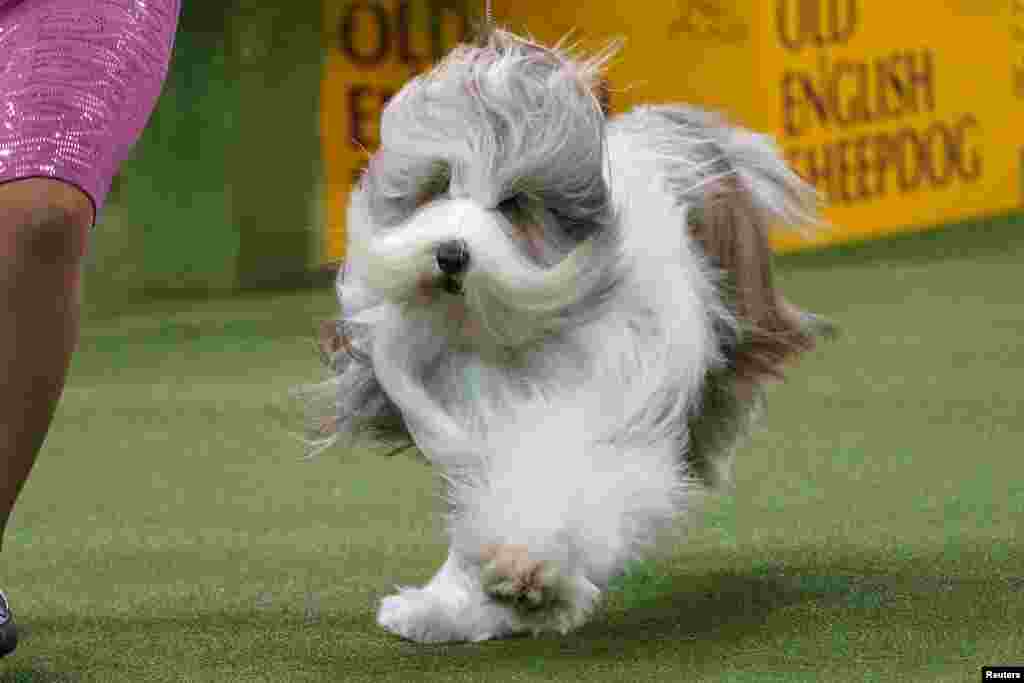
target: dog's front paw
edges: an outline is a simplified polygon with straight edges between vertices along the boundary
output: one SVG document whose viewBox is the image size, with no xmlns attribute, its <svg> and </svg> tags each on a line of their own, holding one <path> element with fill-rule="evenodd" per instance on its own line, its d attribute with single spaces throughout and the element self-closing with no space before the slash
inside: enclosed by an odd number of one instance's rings
<svg viewBox="0 0 1024 683">
<path fill-rule="evenodd" d="M 486 548 L 482 554 L 481 583 L 486 594 L 499 603 L 512 607 L 533 622 L 537 631 L 552 629 L 565 634 L 583 623 L 596 604 L 600 594 L 599 590 L 583 576 L 568 576 L 556 564 L 532 558 L 525 546 L 511 545 L 497 545 Z"/>
<path fill-rule="evenodd" d="M 526 547 L 517 545 L 489 546 L 482 555 L 484 562 L 481 572 L 481 580 L 485 592 L 494 599 L 520 610 L 532 611 L 557 602 L 560 596 L 558 589 L 561 577 L 559 570 L 554 565 L 531 558 Z"/>
<path fill-rule="evenodd" d="M 405 588 L 398 594 L 387 597 L 382 600 L 377 618 L 378 624 L 388 631 L 405 639 L 420 643 L 477 642 L 520 634 L 527 630 L 515 611 L 485 599 L 483 595 L 467 596 L 465 600 L 452 599 L 427 587 L 423 589 Z"/>
<path fill-rule="evenodd" d="M 398 594 L 385 597 L 381 602 L 377 618 L 378 624 L 390 632 L 403 638 L 420 643 L 436 643 L 463 640 L 453 622 L 450 611 L 438 596 L 426 590 L 405 588 Z"/>
</svg>

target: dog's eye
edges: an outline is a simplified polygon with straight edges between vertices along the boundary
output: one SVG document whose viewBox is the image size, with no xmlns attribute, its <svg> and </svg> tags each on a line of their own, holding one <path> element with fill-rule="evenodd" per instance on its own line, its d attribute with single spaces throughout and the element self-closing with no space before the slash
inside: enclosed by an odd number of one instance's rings
<svg viewBox="0 0 1024 683">
<path fill-rule="evenodd" d="M 524 207 L 523 196 L 519 194 L 515 194 L 508 197 L 501 201 L 497 206 L 497 210 L 510 219 L 522 213 Z"/>
<path fill-rule="evenodd" d="M 431 173 L 424 183 L 419 187 L 416 200 L 418 205 L 423 205 L 447 193 L 450 189 L 451 177 L 451 170 L 447 163 L 438 162 L 433 168 Z"/>
<path fill-rule="evenodd" d="M 515 236 L 521 239 L 536 233 L 540 228 L 535 211 L 527 196 L 523 194 L 517 194 L 508 197 L 499 203 L 496 209 L 508 222 Z"/>
<path fill-rule="evenodd" d="M 504 199 L 499 203 L 497 208 L 500 210 L 504 210 L 509 209 L 513 207 L 517 204 L 519 197 L 518 195 L 512 195 Z"/>
</svg>

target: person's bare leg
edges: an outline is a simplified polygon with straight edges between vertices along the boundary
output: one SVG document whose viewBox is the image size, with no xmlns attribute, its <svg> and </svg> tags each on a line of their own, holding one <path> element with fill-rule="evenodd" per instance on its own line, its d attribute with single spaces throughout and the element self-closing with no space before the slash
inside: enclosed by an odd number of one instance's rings
<svg viewBox="0 0 1024 683">
<path fill-rule="evenodd" d="M 78 338 L 79 312 L 78 276 L 93 215 L 92 203 L 83 192 L 70 184 L 48 179 L 28 179 L 0 185 L 0 547 L 14 504 L 29 474 L 48 431 L 62 389 L 72 353 Z"/>
</svg>

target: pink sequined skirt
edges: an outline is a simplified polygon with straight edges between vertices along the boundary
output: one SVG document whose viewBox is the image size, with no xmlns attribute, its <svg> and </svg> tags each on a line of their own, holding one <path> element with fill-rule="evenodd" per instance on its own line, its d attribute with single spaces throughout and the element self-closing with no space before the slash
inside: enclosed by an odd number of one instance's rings
<svg viewBox="0 0 1024 683">
<path fill-rule="evenodd" d="M 140 135 L 154 107 L 167 73 L 179 11 L 179 0 L 0 0 L 0 183 L 31 177 L 49 177 L 72 183 L 86 192 L 99 212 L 118 167 Z"/>
</svg>

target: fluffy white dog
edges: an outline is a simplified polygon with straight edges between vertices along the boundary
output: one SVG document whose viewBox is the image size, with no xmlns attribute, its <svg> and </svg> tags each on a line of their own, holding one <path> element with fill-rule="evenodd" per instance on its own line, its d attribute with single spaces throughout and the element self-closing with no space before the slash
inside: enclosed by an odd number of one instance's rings
<svg viewBox="0 0 1024 683">
<path fill-rule="evenodd" d="M 407 84 L 388 104 L 381 122 L 382 143 L 354 191 L 349 211 L 347 260 L 337 283 L 343 316 L 326 327 L 322 339 L 335 376 L 309 391 L 327 407 L 314 424 L 318 448 L 368 435 L 372 440 L 413 445 L 443 472 L 449 494 L 450 554 L 438 573 L 423 588 L 406 588 L 382 601 L 377 621 L 388 630 L 418 642 L 477 641 L 525 632 L 567 632 L 587 620 L 611 580 L 655 541 L 702 489 L 722 481 L 735 440 L 759 403 L 761 384 L 812 343 L 822 324 L 784 302 L 773 288 L 767 234 L 771 222 L 794 224 L 813 221 L 814 195 L 784 164 L 768 138 L 728 127 L 712 115 L 680 106 L 644 107 L 608 120 L 595 93 L 609 50 L 587 61 L 493 28 L 475 44 L 457 47 L 434 71 Z"/>
</svg>

